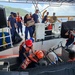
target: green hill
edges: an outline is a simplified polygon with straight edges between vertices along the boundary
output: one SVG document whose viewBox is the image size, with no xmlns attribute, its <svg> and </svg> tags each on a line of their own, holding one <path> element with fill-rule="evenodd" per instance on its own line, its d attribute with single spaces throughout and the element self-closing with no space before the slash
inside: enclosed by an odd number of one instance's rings
<svg viewBox="0 0 75 75">
<path fill-rule="evenodd" d="M 25 16 L 25 14 L 29 13 L 29 12 L 25 10 L 20 8 L 16 8 L 5 6 L 6 14 L 6 16 L 9 16 L 10 14 L 10 12 L 16 12 L 14 13 L 19 12 L 21 16 Z"/>
</svg>

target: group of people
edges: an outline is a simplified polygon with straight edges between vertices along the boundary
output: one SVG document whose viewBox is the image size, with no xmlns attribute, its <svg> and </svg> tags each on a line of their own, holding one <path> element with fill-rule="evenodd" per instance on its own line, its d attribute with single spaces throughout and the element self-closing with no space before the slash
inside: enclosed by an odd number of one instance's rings
<svg viewBox="0 0 75 75">
<path fill-rule="evenodd" d="M 15 41 L 15 34 L 16 36 L 15 32 L 16 34 L 16 28 L 19 34 L 19 28 L 21 31 L 21 35 L 23 35 L 22 26 L 22 17 L 19 16 L 19 13 L 15 14 L 17 13 L 12 12 L 11 13 L 8 19 L 8 27 L 10 28 L 12 39 L 13 44 Z"/>
<path fill-rule="evenodd" d="M 52 17 L 48 18 L 49 12 L 46 12 L 46 13 L 45 17 L 43 14 L 42 23 L 47 23 L 49 21 L 51 23 L 55 23 L 57 21 L 57 17 L 55 16 L 55 12 L 54 12 Z"/>
<path fill-rule="evenodd" d="M 35 25 L 30 25 L 29 22 L 32 23 L 30 22 L 37 23 L 39 22 L 37 12 L 38 14 L 39 9 L 38 11 L 37 9 L 33 15 L 26 14 L 24 18 L 24 21 L 23 21 L 21 16 L 20 16 L 18 12 L 16 16 L 16 13 L 12 12 L 11 13 L 11 14 L 8 19 L 8 25 L 10 29 L 12 37 L 12 42 L 15 42 L 14 38 L 15 38 L 16 29 L 18 29 L 18 34 L 19 32 L 19 28 L 21 30 L 21 34 L 23 35 L 22 28 L 22 22 L 24 22 L 25 28 L 25 41 L 21 43 L 20 47 L 19 48 L 19 57 L 21 65 L 21 68 L 25 69 L 28 65 L 27 66 L 27 61 L 25 60 L 29 60 L 27 59 L 32 60 L 29 62 L 33 61 L 35 63 L 31 66 L 35 66 L 35 64 L 37 64 L 39 60 L 43 58 L 44 56 L 44 54 L 41 50 L 33 51 L 33 41 L 29 39 L 28 38 L 28 30 L 31 38 L 32 38 L 35 31 Z"/>
<path fill-rule="evenodd" d="M 23 20 L 22 18 L 19 14 L 19 12 L 17 13 L 11 12 L 11 13 L 8 19 L 8 25 L 10 29 L 12 37 L 12 41 L 14 42 L 15 34 L 17 28 L 18 34 L 19 32 L 20 31 L 21 31 L 21 35 L 23 35 L 22 24 L 23 22 L 25 26 L 25 40 L 28 39 L 28 32 L 29 30 L 30 38 L 33 38 L 33 35 L 35 31 L 35 25 L 34 24 L 39 22 L 38 17 L 38 15 L 37 15 L 39 11 L 38 8 L 33 15 L 31 14 L 27 14 L 23 17 L 25 18 Z"/>
<path fill-rule="evenodd" d="M 25 41 L 21 43 L 23 44 L 20 45 L 19 52 L 19 56 L 21 63 L 24 63 L 20 66 L 23 68 L 27 68 L 25 67 L 29 66 L 24 64 L 28 61 L 24 61 L 25 59 L 28 60 L 28 59 L 33 61 L 37 63 L 38 61 L 44 57 L 44 55 L 43 51 L 39 50 L 34 52 L 33 49 L 33 45 L 32 40 L 27 40 L 28 38 L 28 32 L 29 30 L 30 38 L 34 38 L 33 37 L 35 30 L 35 25 L 33 24 L 38 23 L 39 23 L 38 14 L 39 10 L 36 10 L 34 14 L 33 15 L 31 14 L 26 14 L 24 17 L 24 21 L 22 18 L 19 14 L 18 12 L 16 16 L 16 13 L 12 12 L 11 13 L 11 14 L 8 19 L 8 25 L 10 29 L 12 37 L 12 40 L 14 43 L 15 39 L 14 41 L 15 36 L 16 28 L 19 34 L 19 28 L 21 32 L 21 35 L 23 35 L 22 26 L 22 22 L 24 22 L 25 28 Z M 43 17 L 42 22 L 43 23 L 47 22 L 48 21 L 48 17 L 49 13 L 48 11 L 47 14 Z M 74 41 L 74 38 L 71 34 L 68 40 L 72 42 Z M 75 60 L 75 58 L 73 59 L 74 56 L 73 53 L 74 52 L 70 53 L 69 58 L 71 59 Z M 53 17 L 52 17 L 54 21 L 57 19 L 55 15 L 55 13 L 53 13 Z M 72 59 L 71 57 L 71 53 L 73 55 Z M 66 35 L 71 33 L 67 32 Z M 66 45 L 67 46 L 69 42 L 67 42 Z M 68 60 L 71 61 L 73 60 Z"/>
<path fill-rule="evenodd" d="M 19 48 L 19 56 L 21 63 L 21 68 L 24 69 L 25 69 L 30 66 L 33 67 L 37 67 L 35 66 L 40 64 L 38 64 L 39 60 L 41 60 L 44 56 L 44 52 L 41 50 L 34 51 L 33 49 L 33 45 L 32 40 L 29 39 L 25 41 L 21 43 L 21 44 Z M 70 50 L 69 54 L 69 58 L 68 62 L 70 62 L 75 61 L 75 52 Z M 74 38 L 73 35 L 72 31 L 73 32 L 72 30 L 71 32 L 67 32 L 66 35 L 69 34 L 70 35 L 69 38 L 70 40 Z M 54 53 L 53 56 L 55 57 Z"/>
<path fill-rule="evenodd" d="M 32 15 L 31 14 L 29 15 L 29 14 L 26 14 L 24 18 L 24 24 L 26 27 L 25 27 L 25 39 L 28 39 L 28 30 L 30 35 L 30 38 L 32 38 L 35 31 L 35 23 L 39 23 L 39 20 L 38 20 L 38 12 L 39 12 L 39 10 L 36 10 L 35 13 Z M 30 23 L 29 22 L 30 22 Z M 31 25 L 30 24 L 31 24 Z M 29 25 L 30 25 L 30 26 Z"/>
<path fill-rule="evenodd" d="M 35 23 L 39 23 L 40 21 L 39 20 L 39 16 L 38 15 L 39 11 L 40 10 L 36 9 L 34 14 L 29 13 L 31 14 L 27 14 L 24 16 L 24 20 L 20 15 L 18 11 L 17 13 L 11 12 L 11 13 L 8 19 L 8 25 L 11 31 L 12 39 L 13 43 L 14 42 L 15 34 L 17 28 L 18 34 L 21 30 L 21 35 L 23 35 L 22 24 L 22 22 L 25 27 L 25 40 L 28 39 L 28 31 L 30 35 L 30 38 L 34 38 L 33 37 L 35 30 Z M 47 14 L 42 18 L 42 23 L 44 23 L 48 22 L 48 18 L 49 12 L 45 13 Z M 53 17 L 52 17 L 54 21 L 57 19 L 55 15 L 55 13 L 53 13 Z"/>
<path fill-rule="evenodd" d="M 38 50 L 34 51 L 33 49 L 33 45 L 32 40 L 29 39 L 21 43 L 20 47 L 19 48 L 19 57 L 21 65 L 20 67 L 22 67 L 20 68 L 25 70 L 26 68 L 30 68 L 33 67 L 31 68 L 39 66 L 38 62 L 45 57 L 44 52 L 46 51 Z M 71 50 L 69 52 L 69 58 L 68 62 L 70 62 L 75 61 L 75 52 Z M 51 60 L 56 61 L 57 60 L 58 62 L 58 57 L 54 55 L 56 55 L 57 54 L 50 52 L 51 56 L 51 58 L 50 56 Z M 56 62 L 52 62 L 52 64 L 54 63 Z M 55 58 L 55 59 L 54 60 L 54 58 Z M 57 58 L 57 59 L 56 60 L 56 58 Z"/>
<path fill-rule="evenodd" d="M 43 58 L 44 56 L 44 54 L 42 50 L 40 50 L 34 51 L 33 49 L 33 45 L 32 40 L 28 39 L 26 41 L 22 42 L 19 48 L 19 57 L 21 65 L 22 70 L 23 69 L 27 69 L 25 68 L 29 67 L 27 66 L 31 64 L 32 67 L 36 67 L 36 65 L 38 65 L 39 60 Z M 33 63 L 34 63 L 34 64 L 33 65 Z"/>
</svg>

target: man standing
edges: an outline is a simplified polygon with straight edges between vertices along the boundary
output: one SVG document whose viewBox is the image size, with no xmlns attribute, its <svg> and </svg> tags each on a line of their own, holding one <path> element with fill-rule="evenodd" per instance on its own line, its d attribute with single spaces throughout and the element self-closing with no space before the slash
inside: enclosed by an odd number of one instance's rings
<svg viewBox="0 0 75 75">
<path fill-rule="evenodd" d="M 52 25 L 53 30 L 55 30 L 57 20 L 58 21 L 59 21 L 55 15 L 55 12 L 54 12 L 52 17 L 50 18 L 50 22 Z"/>
<path fill-rule="evenodd" d="M 15 40 L 15 34 L 17 26 L 16 23 L 16 13 L 12 12 L 11 11 L 11 15 L 8 19 L 8 25 L 10 29 L 12 37 L 12 41 L 14 44 Z"/>
<path fill-rule="evenodd" d="M 57 16 L 56 18 L 55 13 L 53 13 L 53 16 L 51 18 L 52 23 L 55 23 L 57 20 Z"/>
<path fill-rule="evenodd" d="M 22 22 L 22 16 L 21 18 L 18 11 L 17 14 L 16 20 L 17 24 L 18 28 L 17 26 L 18 30 L 18 34 L 19 32 L 19 28 L 21 32 L 21 35 L 23 35 L 22 29 L 22 25 L 21 20 Z"/>
<path fill-rule="evenodd" d="M 34 23 L 39 23 L 38 16 L 38 14 L 39 10 L 37 8 L 36 10 L 32 17 L 34 18 L 32 19 L 36 22 Z"/>
<path fill-rule="evenodd" d="M 37 8 L 35 12 L 32 16 L 32 17 L 35 22 L 35 23 L 39 23 L 39 21 L 38 17 L 39 19 L 38 14 L 39 10 Z M 35 25 L 32 26 L 33 30 L 33 35 L 35 31 Z"/>
<path fill-rule="evenodd" d="M 49 13 L 48 11 L 47 13 L 42 20 L 42 23 L 45 23 L 47 20 Z"/>
</svg>

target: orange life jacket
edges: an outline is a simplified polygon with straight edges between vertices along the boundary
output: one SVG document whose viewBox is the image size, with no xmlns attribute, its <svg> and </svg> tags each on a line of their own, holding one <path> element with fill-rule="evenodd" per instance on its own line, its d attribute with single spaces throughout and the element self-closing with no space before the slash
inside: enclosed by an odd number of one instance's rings
<svg viewBox="0 0 75 75">
<path fill-rule="evenodd" d="M 48 30 L 52 30 L 52 24 L 49 24 L 47 28 Z"/>
<path fill-rule="evenodd" d="M 16 19 L 17 22 L 21 22 L 21 17 L 19 16 L 17 16 Z"/>
<path fill-rule="evenodd" d="M 38 62 L 38 58 L 36 56 L 35 54 L 34 56 L 35 52 L 34 54 L 30 54 L 28 58 L 25 59 L 21 66 L 22 69 L 26 69 L 28 66 L 32 61 L 37 62 Z"/>
<path fill-rule="evenodd" d="M 30 59 L 26 58 L 22 64 L 21 67 L 22 69 L 26 69 L 28 65 L 32 62 Z"/>
</svg>

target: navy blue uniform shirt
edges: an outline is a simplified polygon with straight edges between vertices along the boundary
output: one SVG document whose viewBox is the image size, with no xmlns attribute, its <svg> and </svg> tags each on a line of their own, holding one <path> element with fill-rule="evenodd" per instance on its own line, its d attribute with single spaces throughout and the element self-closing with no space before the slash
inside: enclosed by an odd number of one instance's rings
<svg viewBox="0 0 75 75">
<path fill-rule="evenodd" d="M 15 19 L 10 16 L 8 19 L 9 22 L 10 20 L 11 27 L 14 28 L 15 28 L 16 19 Z"/>
<path fill-rule="evenodd" d="M 47 19 L 47 14 L 45 17 L 44 15 L 44 19 L 43 17 L 42 23 L 46 23 L 45 22 Z"/>
<path fill-rule="evenodd" d="M 31 20 L 31 18 L 30 18 L 28 19 L 24 19 L 24 23 L 28 23 L 26 22 Z"/>
<path fill-rule="evenodd" d="M 36 22 L 34 23 L 38 23 L 38 15 L 34 13 L 32 16 L 34 21 Z"/>
</svg>

